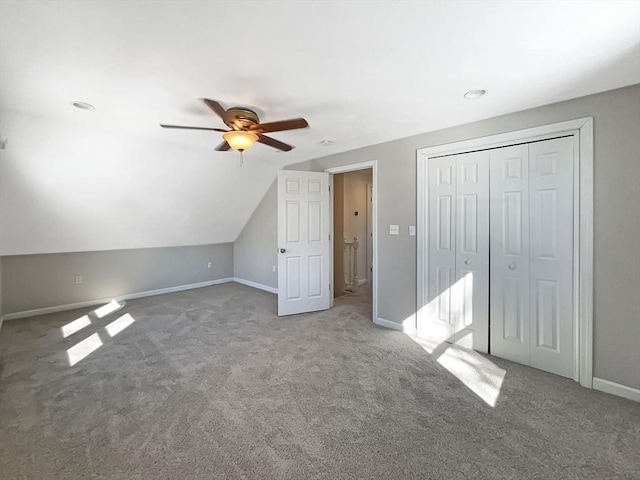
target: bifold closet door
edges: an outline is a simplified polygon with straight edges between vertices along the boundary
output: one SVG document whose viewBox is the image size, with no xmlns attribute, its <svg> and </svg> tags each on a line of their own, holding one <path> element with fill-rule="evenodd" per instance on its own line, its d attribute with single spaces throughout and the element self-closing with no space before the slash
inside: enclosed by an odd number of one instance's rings
<svg viewBox="0 0 640 480">
<path fill-rule="evenodd" d="M 428 228 L 428 266 L 427 305 L 423 306 L 426 311 L 424 323 L 418 326 L 418 335 L 426 336 L 442 341 L 454 342 L 455 324 L 454 305 L 452 288 L 456 274 L 455 231 L 456 191 L 456 156 L 449 156 L 436 159 L 430 159 L 428 165 L 428 185 L 429 189 L 428 204 L 429 223 Z"/>
<path fill-rule="evenodd" d="M 569 137 L 491 150 L 490 163 L 490 247 L 491 253 L 490 272 L 491 282 L 490 305 L 491 331 L 491 354 L 564 376 L 573 377 L 573 331 L 573 138 Z"/>
<path fill-rule="evenodd" d="M 428 290 L 425 323 L 419 326 L 419 334 L 440 340 L 463 345 L 487 353 L 488 342 L 489 212 L 489 152 L 477 152 L 429 160 L 428 168 L 429 188 Z"/>
<path fill-rule="evenodd" d="M 489 308 L 489 155 L 488 151 L 457 155 L 456 228 L 456 271 L 454 288 L 455 338 L 455 343 L 482 352 L 488 352 Z"/>
<path fill-rule="evenodd" d="M 531 366 L 567 377 L 573 377 L 573 354 L 574 350 L 573 319 L 573 191 L 573 168 L 574 146 L 573 138 L 560 138 L 529 144 L 530 238 L 530 306 Z"/>
<path fill-rule="evenodd" d="M 530 356 L 529 305 L 529 186 L 528 177 L 529 169 L 528 144 L 492 150 L 490 154 L 490 273 L 491 283 L 490 290 L 491 354 L 528 365 Z"/>
</svg>

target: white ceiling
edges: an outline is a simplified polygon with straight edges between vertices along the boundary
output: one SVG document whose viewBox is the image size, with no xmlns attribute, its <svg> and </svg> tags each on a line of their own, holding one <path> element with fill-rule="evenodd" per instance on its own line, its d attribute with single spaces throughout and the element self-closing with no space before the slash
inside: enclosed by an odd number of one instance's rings
<svg viewBox="0 0 640 480">
<path fill-rule="evenodd" d="M 93 120 L 162 139 L 210 147 L 219 143 L 219 134 L 160 130 L 158 122 L 212 126 L 223 126 L 198 99 L 204 97 L 217 99 L 226 107 L 241 103 L 259 109 L 263 122 L 301 116 L 309 120 L 311 130 L 273 134 L 275 138 L 293 142 L 297 148 L 278 161 L 289 163 L 325 155 L 640 82 L 640 2 L 438 1 L 371 1 L 367 2 L 243 1 L 2 1 L 0 20 L 0 108 L 34 113 L 46 117 L 60 118 L 84 115 L 68 106 L 76 99 L 96 105 Z M 464 101 L 462 94 L 472 88 L 486 88 L 490 95 L 478 101 Z M 259 145 L 260 155 L 276 156 L 275 150 Z M 336 141 L 330 148 L 317 145 L 323 138 Z"/>
<path fill-rule="evenodd" d="M 159 123 L 222 127 L 221 121 L 198 99 L 205 97 L 218 100 L 226 107 L 239 104 L 253 107 L 265 122 L 303 116 L 309 121 L 310 129 L 271 134 L 274 138 L 295 145 L 293 152 L 281 153 L 259 144 L 245 154 L 247 161 L 259 159 L 274 170 L 292 163 L 640 82 L 640 1 L 588 1 L 254 1 L 0 1 L 0 6 L 0 112 L 16 112 L 131 136 L 171 148 L 186 147 L 220 163 L 238 160 L 236 152 L 213 152 L 221 137 L 215 132 L 165 130 L 158 127 Z M 257 194 L 228 236 L 232 242 L 274 176 L 251 180 Z M 464 91 L 484 87 L 489 95 L 474 101 L 463 100 Z M 75 99 L 96 105 L 92 113 L 69 106 Z M 12 128 L 6 119 L 0 127 L 0 139 L 8 138 Z M 318 144 L 324 138 L 336 142 L 328 148 Z"/>
</svg>

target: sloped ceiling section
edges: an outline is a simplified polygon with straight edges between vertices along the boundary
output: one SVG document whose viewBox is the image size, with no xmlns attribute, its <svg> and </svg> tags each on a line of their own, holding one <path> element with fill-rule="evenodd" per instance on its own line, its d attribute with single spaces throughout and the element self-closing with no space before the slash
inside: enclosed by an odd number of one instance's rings
<svg viewBox="0 0 640 480">
<path fill-rule="evenodd" d="M 640 2 L 488 2 L 466 1 L 451 2 L 161 1 L 0 1 L 0 139 L 8 142 L 0 154 L 0 255 L 217 243 L 234 241 L 281 167 L 309 159 L 640 82 Z M 161 130 L 159 123 L 220 127 L 224 126 L 199 99 L 203 96 L 219 100 L 226 108 L 240 104 L 256 109 L 264 122 L 303 116 L 312 128 L 272 134 L 297 148 L 284 154 L 259 144 L 246 153 L 242 169 L 238 152 L 213 152 L 221 137 L 215 132 Z M 465 101 L 461 94 L 473 88 L 486 88 L 490 93 L 477 101 Z M 70 106 L 76 99 L 96 105 L 96 111 L 80 111 Z M 324 138 L 335 142 L 328 148 L 318 144 Z"/>
<path fill-rule="evenodd" d="M 163 143 L 121 131 L 97 129 L 82 122 L 54 121 L 17 113 L 2 113 L 0 119 L 9 141 L 0 161 L 0 200 L 2 204 L 2 255 L 209 244 L 233 242 L 266 190 L 278 167 L 272 163 L 247 157 L 241 169 L 239 154 L 214 158 L 216 152 Z"/>
</svg>

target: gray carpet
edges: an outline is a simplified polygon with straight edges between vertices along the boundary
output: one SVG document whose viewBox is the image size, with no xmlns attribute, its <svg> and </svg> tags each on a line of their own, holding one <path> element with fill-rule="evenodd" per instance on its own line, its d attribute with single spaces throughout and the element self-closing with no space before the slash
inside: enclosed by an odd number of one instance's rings
<svg viewBox="0 0 640 480">
<path fill-rule="evenodd" d="M 505 374 L 494 408 L 443 366 L 442 347 L 432 355 L 405 334 L 373 326 L 365 294 L 340 297 L 331 311 L 281 318 L 275 317 L 275 295 L 232 283 L 127 302 L 124 308 L 101 319 L 90 317 L 91 324 L 63 339 L 61 327 L 91 311 L 87 309 L 6 322 L 0 334 L 0 477 L 4 479 L 477 479 L 640 479 L 640 404 L 582 388 L 573 381 L 491 357 L 489 364 Z M 67 351 L 86 338 L 98 338 L 103 345 L 70 367 Z M 112 337 L 105 327 L 128 312 L 134 322 Z M 474 362 L 462 359 L 482 380 L 485 374 Z"/>
</svg>

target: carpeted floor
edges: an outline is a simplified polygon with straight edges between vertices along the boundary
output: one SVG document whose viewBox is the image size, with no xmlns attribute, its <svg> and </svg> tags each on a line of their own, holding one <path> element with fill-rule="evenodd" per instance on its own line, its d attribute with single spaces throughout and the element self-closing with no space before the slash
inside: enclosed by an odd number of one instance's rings
<svg viewBox="0 0 640 480">
<path fill-rule="evenodd" d="M 130 301 L 123 308 L 100 319 L 88 309 L 6 322 L 0 334 L 0 478 L 5 479 L 484 479 L 640 479 L 640 404 L 582 388 L 573 381 L 498 359 L 416 342 L 402 333 L 374 326 L 365 294 L 342 296 L 331 311 L 281 318 L 275 317 L 276 296 L 234 283 Z"/>
</svg>

